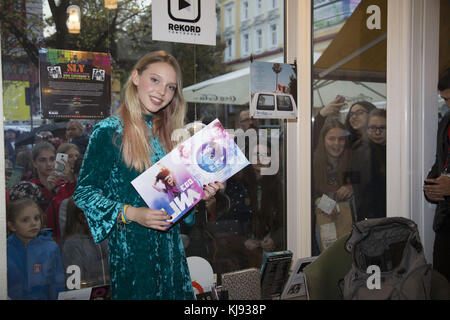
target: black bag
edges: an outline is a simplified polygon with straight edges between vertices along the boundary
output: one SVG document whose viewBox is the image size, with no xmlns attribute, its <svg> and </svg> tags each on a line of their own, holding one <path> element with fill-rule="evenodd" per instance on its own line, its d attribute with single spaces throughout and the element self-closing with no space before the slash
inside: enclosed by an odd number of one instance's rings
<svg viewBox="0 0 450 320">
<path fill-rule="evenodd" d="M 430 299 L 432 270 L 431 265 L 427 264 L 416 224 L 411 220 L 399 217 L 371 219 L 358 222 L 353 225 L 352 232 L 344 247 L 352 256 L 352 267 L 343 280 L 343 299 L 362 300 L 403 300 L 416 299 L 425 300 Z"/>
</svg>

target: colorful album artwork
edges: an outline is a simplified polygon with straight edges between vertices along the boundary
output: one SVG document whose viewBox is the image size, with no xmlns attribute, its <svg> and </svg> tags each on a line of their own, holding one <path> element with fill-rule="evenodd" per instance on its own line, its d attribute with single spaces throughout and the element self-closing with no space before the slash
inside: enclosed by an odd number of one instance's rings
<svg viewBox="0 0 450 320">
<path fill-rule="evenodd" d="M 248 165 L 249 162 L 237 145 L 217 118 L 204 128 L 176 147 L 167 155 L 131 182 L 149 208 L 164 210 L 171 216 L 174 224 L 181 218 L 204 197 L 203 186 L 216 181 L 223 182 Z"/>
<path fill-rule="evenodd" d="M 42 118 L 47 119 L 71 119 L 75 118 L 94 119 L 102 119 L 108 117 L 111 112 L 111 55 L 107 53 L 40 48 L 39 53 L 39 68 L 41 99 Z"/>
</svg>

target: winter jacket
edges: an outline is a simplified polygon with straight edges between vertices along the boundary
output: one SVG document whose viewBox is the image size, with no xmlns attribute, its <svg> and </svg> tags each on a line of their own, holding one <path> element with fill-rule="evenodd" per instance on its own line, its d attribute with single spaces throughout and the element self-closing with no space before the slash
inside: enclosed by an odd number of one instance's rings
<svg viewBox="0 0 450 320">
<path fill-rule="evenodd" d="M 9 298 L 21 300 L 56 300 L 59 292 L 65 290 L 64 274 L 59 246 L 52 240 L 51 232 L 47 230 L 43 230 L 25 246 L 21 240 L 17 238 L 14 234 L 8 237 L 7 242 L 7 262 L 8 294 Z"/>
<path fill-rule="evenodd" d="M 450 148 L 449 134 L 450 120 L 450 112 L 447 112 L 444 117 L 439 123 L 437 136 L 436 155 L 435 162 L 432 167 L 427 176 L 427 178 L 438 178 L 444 170 L 449 148 Z M 436 232 L 442 232 L 450 234 L 450 197 L 445 196 L 445 200 L 437 202 L 437 205 L 433 222 L 433 230 Z M 431 203 L 432 201 L 425 196 Z"/>
</svg>

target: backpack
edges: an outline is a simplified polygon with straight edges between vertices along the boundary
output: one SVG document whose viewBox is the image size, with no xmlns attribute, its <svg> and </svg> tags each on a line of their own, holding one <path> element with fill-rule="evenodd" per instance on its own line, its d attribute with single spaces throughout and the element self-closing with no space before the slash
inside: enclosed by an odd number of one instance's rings
<svg viewBox="0 0 450 320">
<path fill-rule="evenodd" d="M 430 299 L 432 268 L 426 261 L 416 224 L 411 220 L 400 217 L 388 217 L 390 218 L 369 219 L 358 222 L 353 225 L 351 234 L 344 247 L 352 256 L 352 265 L 350 270 L 341 281 L 340 285 L 344 300 L 403 300 L 416 299 L 425 300 Z"/>
</svg>

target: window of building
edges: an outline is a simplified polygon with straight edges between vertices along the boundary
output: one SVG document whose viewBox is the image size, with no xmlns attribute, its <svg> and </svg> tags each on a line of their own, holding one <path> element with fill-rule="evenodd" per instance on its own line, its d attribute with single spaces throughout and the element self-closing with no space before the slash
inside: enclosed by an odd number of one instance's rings
<svg viewBox="0 0 450 320">
<path fill-rule="evenodd" d="M 250 36 L 249 32 L 244 32 L 246 33 L 242 33 L 241 38 L 242 39 L 241 48 L 242 52 L 242 56 L 248 56 L 250 53 Z"/>
<path fill-rule="evenodd" d="M 256 0 L 255 7 L 255 11 L 256 13 L 254 14 L 259 15 L 263 13 L 263 0 Z"/>
<path fill-rule="evenodd" d="M 316 255 L 322 252 L 340 236 L 351 231 L 351 224 L 356 221 L 386 216 L 386 104 L 387 8 L 386 1 L 379 6 L 379 13 L 371 21 L 374 25 L 368 26 L 367 1 L 344 1 L 314 1 L 313 18 L 313 47 L 314 57 L 312 97 L 313 130 L 312 135 L 312 207 L 311 211 L 312 253 Z M 359 55 L 350 58 L 351 54 L 359 51 Z M 327 201 L 331 204 L 329 208 L 324 208 Z"/>
<path fill-rule="evenodd" d="M 270 5 L 270 9 L 274 9 L 277 8 L 278 4 L 278 0 L 269 0 Z"/>
<path fill-rule="evenodd" d="M 260 27 L 255 30 L 255 52 L 259 52 L 263 51 L 264 46 L 264 42 L 263 31 L 262 27 Z"/>
<path fill-rule="evenodd" d="M 225 8 L 225 27 L 230 27 L 234 25 L 234 4 L 232 3 L 230 4 L 228 4 Z"/>
<path fill-rule="evenodd" d="M 186 256 L 201 256 L 212 265 L 214 273 L 219 274 L 253 267 L 260 268 L 264 251 L 279 251 L 287 249 L 286 229 L 286 197 L 285 192 L 286 176 L 285 167 L 286 123 L 279 120 L 253 120 L 248 116 L 249 90 L 236 90 L 249 87 L 249 73 L 244 73 L 250 62 L 248 56 L 255 46 L 260 54 L 265 50 L 263 28 L 269 28 L 269 21 L 255 29 L 239 29 L 240 20 L 234 21 L 234 3 L 238 7 L 239 1 L 227 2 L 217 0 L 218 16 L 218 40 L 216 46 L 211 46 L 153 41 L 150 36 L 151 12 L 144 2 L 136 0 L 122 2 L 117 11 L 121 24 L 111 28 L 113 21 L 112 11 L 103 7 L 103 1 L 86 0 L 80 8 L 82 17 L 81 34 L 68 34 L 65 27 L 53 24 L 52 14 L 44 1 L 33 7 L 36 12 L 25 12 L 23 6 L 12 6 L 18 9 L 17 16 L 12 15 L 8 22 L 25 21 L 26 13 L 30 19 L 44 14 L 46 21 L 26 26 L 17 25 L 13 33 L 2 27 L 1 35 L 4 129 L 14 131 L 7 138 L 17 142 L 13 148 L 9 140 L 5 143 L 6 156 L 7 178 L 11 178 L 22 169 L 22 179 L 29 179 L 33 175 L 29 157 L 30 150 L 42 140 L 59 145 L 70 140 L 66 137 L 67 119 L 41 119 L 41 110 L 39 70 L 39 49 L 55 49 L 106 53 L 110 54 L 114 63 L 111 68 L 111 115 L 122 102 L 122 89 L 135 63 L 148 52 L 163 49 L 176 57 L 183 71 L 183 93 L 187 103 L 186 124 L 199 123 L 208 124 L 217 117 L 226 129 L 242 132 L 246 142 L 244 151 L 251 164 L 227 181 L 225 190 L 219 192 L 213 200 L 199 205 L 195 226 L 180 225 Z M 69 230 L 87 242 L 99 260 L 86 259 L 87 255 L 76 255 L 86 263 L 80 283 L 81 288 L 110 284 L 106 242 L 98 246 L 92 242 L 85 222 L 68 197 L 51 221 L 55 225 L 60 225 L 62 230 Z M 62 257 L 65 278 L 74 273 L 67 268 L 75 255 L 74 247 L 64 246 L 66 239 L 62 234 L 60 250 L 65 251 Z M 260 174 L 261 161 L 266 164 L 267 156 L 280 166 L 275 175 L 265 176 Z M 74 118 L 79 120 L 87 137 L 91 134 L 93 127 L 102 119 Z M 82 229 L 68 228 L 71 224 L 67 218 L 64 226 L 57 218 L 66 208 L 66 215 L 75 214 L 75 224 L 82 223 Z M 276 146 L 262 145 L 263 137 L 271 134 L 278 138 Z M 283 52 L 268 52 L 268 60 L 280 62 L 284 59 Z M 67 3 L 59 0 L 56 13 L 66 18 Z M 51 128 L 50 133 L 31 134 L 29 130 L 40 127 Z M 215 81 L 213 93 L 207 90 L 212 87 L 206 81 Z M 251 145 L 253 134 L 260 145 Z M 67 103 L 76 105 L 81 102 L 76 99 Z M 81 57 L 73 58 L 74 64 L 80 61 Z M 247 18 L 250 1 L 244 1 L 247 5 Z M 256 1 L 262 9 L 263 1 Z M 56 67 L 52 72 L 59 75 Z M 74 236 L 70 232 L 66 238 Z M 37 264 L 35 271 L 40 271 Z"/>
<path fill-rule="evenodd" d="M 278 47 L 278 25 L 276 24 L 271 24 L 270 27 L 270 43 L 271 49 Z"/>
<path fill-rule="evenodd" d="M 233 60 L 234 56 L 234 38 L 231 36 L 230 36 L 225 39 L 226 48 L 225 46 L 225 61 L 229 61 Z"/>
<path fill-rule="evenodd" d="M 241 4 L 241 21 L 245 21 L 245 20 L 249 19 L 249 1 L 247 0 L 243 0 Z"/>
</svg>

